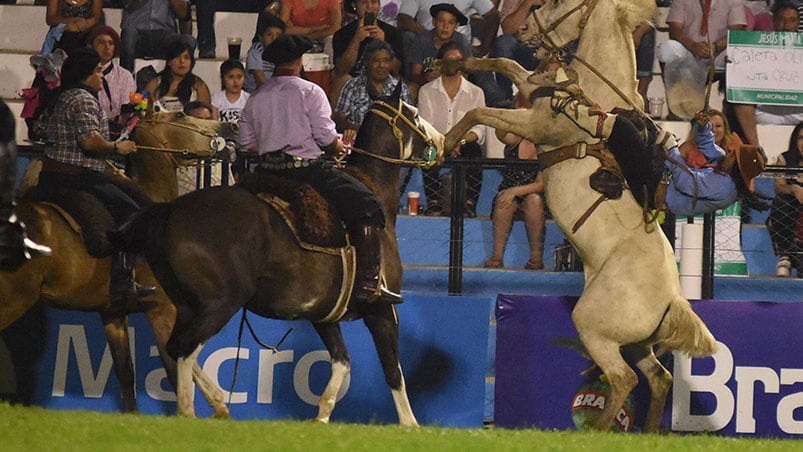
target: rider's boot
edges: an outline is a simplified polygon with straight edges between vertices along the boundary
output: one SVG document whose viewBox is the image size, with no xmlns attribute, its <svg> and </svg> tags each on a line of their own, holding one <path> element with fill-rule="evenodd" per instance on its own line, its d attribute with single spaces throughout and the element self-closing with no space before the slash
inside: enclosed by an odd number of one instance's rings
<svg viewBox="0 0 803 452">
<path fill-rule="evenodd" d="M 148 296 L 156 292 L 156 287 L 140 285 L 134 281 L 135 255 L 125 252 L 116 252 L 111 256 L 110 277 L 110 300 L 109 310 L 125 310 L 130 302 L 139 300 L 139 298 Z"/>
<path fill-rule="evenodd" d="M 380 240 L 382 229 L 375 226 L 362 226 L 351 231 L 352 244 L 356 247 L 356 272 L 354 293 L 356 298 L 371 303 L 377 301 L 389 303 L 400 303 L 404 300 L 400 295 L 389 290 L 385 287 L 380 277 L 381 261 L 381 244 Z"/>
<path fill-rule="evenodd" d="M 588 105 L 587 102 L 570 87 L 568 91 L 560 90 L 555 90 L 551 99 L 551 107 L 555 113 L 562 113 L 580 128 L 596 138 L 608 138 L 612 132 L 616 118 L 616 114 L 611 114 L 598 107 Z"/>
</svg>

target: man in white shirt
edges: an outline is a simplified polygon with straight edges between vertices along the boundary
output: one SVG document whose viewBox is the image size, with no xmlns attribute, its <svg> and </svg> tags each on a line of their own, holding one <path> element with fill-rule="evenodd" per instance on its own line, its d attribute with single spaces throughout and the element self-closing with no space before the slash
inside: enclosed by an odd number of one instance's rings
<svg viewBox="0 0 803 452">
<path fill-rule="evenodd" d="M 482 90 L 464 78 L 461 72 L 449 73 L 442 71 L 439 77 L 421 87 L 419 94 L 419 112 L 422 118 L 428 121 L 440 132 L 445 134 L 472 109 L 485 106 L 485 98 Z M 485 125 L 476 125 L 464 137 L 456 148 L 451 150 L 451 157 L 481 158 L 482 153 L 481 145 L 485 138 Z M 438 168 L 424 171 L 424 189 L 427 202 L 426 215 L 439 215 L 443 213 L 440 197 L 441 187 Z M 466 200 L 465 215 L 469 218 L 476 217 L 476 207 L 482 185 L 482 167 L 475 167 L 466 169 Z M 438 59 L 463 59 L 465 55 L 460 45 L 450 40 L 439 49 Z"/>
</svg>

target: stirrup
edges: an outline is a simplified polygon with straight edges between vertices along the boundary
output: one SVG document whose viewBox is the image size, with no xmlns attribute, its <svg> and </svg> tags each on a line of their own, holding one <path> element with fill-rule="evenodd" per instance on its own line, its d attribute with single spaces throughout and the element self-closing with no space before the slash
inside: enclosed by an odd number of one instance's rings
<svg viewBox="0 0 803 452">
<path fill-rule="evenodd" d="M 383 285 L 379 285 L 375 290 L 368 298 L 368 303 L 382 302 L 390 304 L 398 304 L 404 301 L 403 297 L 401 295 L 391 291 Z"/>
</svg>

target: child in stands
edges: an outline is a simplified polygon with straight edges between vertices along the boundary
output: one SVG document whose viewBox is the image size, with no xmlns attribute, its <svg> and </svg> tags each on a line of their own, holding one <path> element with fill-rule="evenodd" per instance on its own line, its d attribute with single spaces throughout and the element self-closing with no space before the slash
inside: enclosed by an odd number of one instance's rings
<svg viewBox="0 0 803 452">
<path fill-rule="evenodd" d="M 222 90 L 216 93 L 212 97 L 212 104 L 218 109 L 219 121 L 235 123 L 239 122 L 242 111 L 250 95 L 249 93 L 243 91 L 244 82 L 246 74 L 245 69 L 241 62 L 234 60 L 227 60 L 221 64 L 220 71 Z"/>
</svg>

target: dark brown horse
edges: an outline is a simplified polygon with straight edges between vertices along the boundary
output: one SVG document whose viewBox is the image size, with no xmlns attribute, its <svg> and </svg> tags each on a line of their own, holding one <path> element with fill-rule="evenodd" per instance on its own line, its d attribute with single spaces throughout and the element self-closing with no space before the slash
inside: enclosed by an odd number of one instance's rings
<svg viewBox="0 0 803 452">
<path fill-rule="evenodd" d="M 203 344 L 220 330 L 239 309 L 244 308 L 262 316 L 281 319 L 305 319 L 311 321 L 330 353 L 333 372 L 319 402 L 318 421 L 328 422 L 341 384 L 350 371 L 350 362 L 338 321 L 362 318 L 372 335 L 402 425 L 417 425 L 409 404 L 398 356 L 398 322 L 394 306 L 384 303 L 351 302 L 339 312 L 338 300 L 345 271 L 342 256 L 302 249 L 282 216 L 269 204 L 240 187 L 217 187 L 183 196 L 168 204 L 155 205 L 138 213 L 121 231 L 122 239 L 136 248 L 142 248 L 158 279 L 177 307 L 176 325 L 168 344 L 168 352 L 178 360 L 178 414 L 194 416 L 193 394 L 188 371 L 195 362 Z M 382 266 L 388 289 L 397 293 L 401 288 L 402 271 L 395 234 L 395 223 L 398 207 L 399 167 L 394 163 L 425 163 L 428 150 L 437 154 L 429 157 L 433 163 L 442 161 L 442 136 L 418 116 L 416 110 L 400 101 L 397 94 L 372 104 L 360 129 L 355 147 L 366 151 L 352 152 L 347 169 L 374 190 L 384 206 L 387 226 L 382 237 Z"/>
<path fill-rule="evenodd" d="M 49 246 L 53 250 L 52 255 L 30 260 L 16 271 L 0 272 L 0 331 L 12 323 L 39 301 L 57 308 L 99 312 L 104 325 L 105 332 L 122 392 L 122 408 L 126 411 L 136 411 L 135 384 L 132 359 L 130 353 L 126 318 L 105 312 L 109 299 L 109 258 L 96 258 L 88 254 L 81 237 L 67 214 L 52 204 L 22 201 L 17 206 L 17 214 L 26 225 L 27 234 L 37 243 Z M 131 166 L 139 183 L 149 197 L 159 200 L 175 199 L 177 193 L 176 162 L 169 150 L 186 150 L 188 154 L 209 155 L 210 144 L 217 136 L 234 136 L 230 126 L 214 121 L 205 121 L 178 114 L 166 114 L 141 122 L 137 129 L 137 143 L 141 150 L 130 157 Z M 155 294 L 145 298 L 133 311 L 145 312 L 153 328 L 157 344 L 171 382 L 176 383 L 175 361 L 164 351 L 175 319 L 175 309 L 160 287 Z M 136 267 L 137 279 L 142 284 L 156 285 L 156 281 L 147 265 L 143 262 Z M 217 415 L 228 415 L 222 397 L 213 403 Z M 166 152 L 152 152 L 144 149 L 166 148 Z M 200 385 L 212 385 L 208 380 L 199 382 Z M 205 378 L 199 368 L 196 377 Z"/>
</svg>

